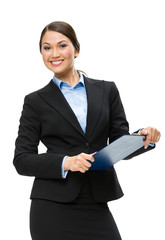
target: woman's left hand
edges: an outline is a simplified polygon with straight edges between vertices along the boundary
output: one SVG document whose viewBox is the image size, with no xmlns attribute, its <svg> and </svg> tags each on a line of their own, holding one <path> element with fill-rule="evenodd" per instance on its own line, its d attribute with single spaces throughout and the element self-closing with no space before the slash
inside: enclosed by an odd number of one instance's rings
<svg viewBox="0 0 165 240">
<path fill-rule="evenodd" d="M 161 134 L 160 133 L 156 128 L 150 127 L 146 127 L 148 128 L 144 128 L 140 133 L 140 135 L 145 135 L 146 137 L 145 144 L 144 148 L 146 149 L 149 145 L 151 143 L 157 143 L 160 139 Z"/>
</svg>

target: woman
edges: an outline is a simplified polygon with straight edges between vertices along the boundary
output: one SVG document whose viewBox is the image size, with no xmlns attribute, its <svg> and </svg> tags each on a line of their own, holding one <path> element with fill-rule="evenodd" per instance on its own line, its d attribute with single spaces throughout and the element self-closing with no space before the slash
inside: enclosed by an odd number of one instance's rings
<svg viewBox="0 0 165 240">
<path fill-rule="evenodd" d="M 75 69 L 74 62 L 75 58 L 79 56 L 80 46 L 73 28 L 65 22 L 53 22 L 46 26 L 41 33 L 40 44 L 40 49 L 44 63 L 54 74 L 53 79 L 43 88 L 26 96 L 20 121 L 19 132 L 16 141 L 14 164 L 19 174 L 29 176 L 34 176 L 35 179 L 31 194 L 32 201 L 30 215 L 30 223 L 31 235 L 33 240 L 59 240 L 68 239 L 75 240 L 108 239 L 117 240 L 122 239 L 120 235 L 115 222 L 108 208 L 107 202 L 122 197 L 123 193 L 118 181 L 114 168 L 112 167 L 104 171 L 88 171 L 94 161 L 93 153 L 101 149 L 119 137 L 125 134 L 129 134 L 128 124 L 120 98 L 118 90 L 113 82 L 100 81 L 88 78 Z M 149 127 L 142 130 L 139 134 L 146 135 L 145 148 L 141 149 L 140 153 L 144 152 L 151 149 L 149 142 L 155 143 L 159 141 L 160 135 L 159 131 L 154 128 Z M 47 153 L 39 154 L 37 148 L 40 140 L 47 148 Z"/>
</svg>

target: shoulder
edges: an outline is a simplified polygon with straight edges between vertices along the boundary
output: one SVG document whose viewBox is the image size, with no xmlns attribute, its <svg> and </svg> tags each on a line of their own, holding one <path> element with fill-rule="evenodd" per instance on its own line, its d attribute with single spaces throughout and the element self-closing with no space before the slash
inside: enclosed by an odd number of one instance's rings
<svg viewBox="0 0 165 240">
<path fill-rule="evenodd" d="M 101 85 L 106 89 L 112 91 L 116 91 L 114 92 L 118 91 L 117 87 L 115 83 L 116 82 L 104 80 L 95 79 L 87 77 L 84 77 L 85 81 L 91 84 L 96 84 Z"/>
</svg>

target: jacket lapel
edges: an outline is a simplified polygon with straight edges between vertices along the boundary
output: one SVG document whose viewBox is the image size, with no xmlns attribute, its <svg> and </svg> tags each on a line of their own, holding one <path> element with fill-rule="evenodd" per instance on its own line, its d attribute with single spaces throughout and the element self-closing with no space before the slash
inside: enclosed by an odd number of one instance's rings
<svg viewBox="0 0 165 240">
<path fill-rule="evenodd" d="M 103 86 L 102 81 L 95 80 L 84 77 L 85 79 L 85 83 L 87 94 L 88 105 L 87 122 L 86 135 L 88 139 L 91 137 L 95 129 L 98 122 L 99 117 L 101 110 L 103 98 Z"/>
<path fill-rule="evenodd" d="M 54 81 L 50 81 L 50 82 L 46 87 L 42 89 L 38 92 L 41 97 L 61 115 L 76 129 L 79 133 L 85 137 L 84 133 L 73 111 L 65 98 L 59 89 L 53 82 Z"/>
<path fill-rule="evenodd" d="M 65 98 L 59 89 L 53 82 L 52 79 L 50 82 L 47 86 L 42 89 L 38 91 L 38 93 L 43 99 L 45 101 L 51 106 L 69 122 L 85 139 L 89 139 L 93 133 L 94 130 L 98 121 L 101 109 L 103 96 L 103 86 L 102 81 L 94 80 L 84 77 L 85 87 L 86 85 L 87 99 L 88 104 L 87 117 L 87 122 L 86 133 L 85 135 L 73 111 L 69 105 Z"/>
</svg>

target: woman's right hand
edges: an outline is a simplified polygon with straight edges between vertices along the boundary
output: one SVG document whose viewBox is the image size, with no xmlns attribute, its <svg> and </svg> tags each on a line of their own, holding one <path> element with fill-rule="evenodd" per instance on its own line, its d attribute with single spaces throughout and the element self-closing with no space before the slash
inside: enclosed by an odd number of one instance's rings
<svg viewBox="0 0 165 240">
<path fill-rule="evenodd" d="M 80 171 L 82 173 L 86 173 L 84 172 L 88 171 L 91 166 L 91 163 L 88 161 L 94 162 L 94 158 L 93 156 L 94 152 L 93 154 L 88 154 L 82 153 L 80 154 L 75 156 L 69 157 L 66 158 L 64 165 L 64 171 L 70 170 L 71 171 Z"/>
</svg>

